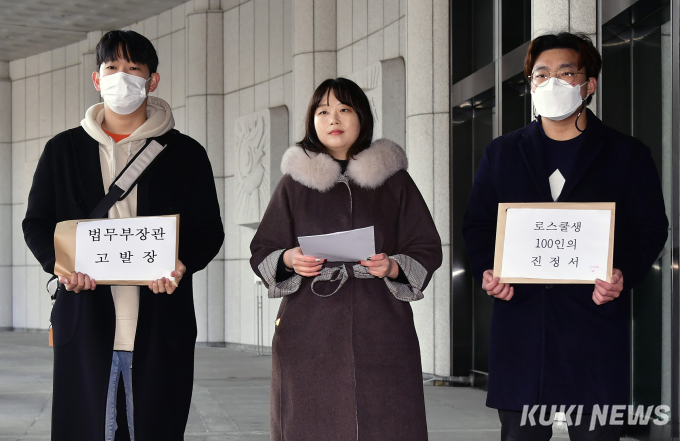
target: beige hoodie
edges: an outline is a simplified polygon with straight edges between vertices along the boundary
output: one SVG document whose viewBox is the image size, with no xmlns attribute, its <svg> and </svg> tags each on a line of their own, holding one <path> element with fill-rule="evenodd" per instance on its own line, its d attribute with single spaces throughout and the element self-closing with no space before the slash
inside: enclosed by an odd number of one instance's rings
<svg viewBox="0 0 680 441">
<path fill-rule="evenodd" d="M 104 103 L 95 104 L 88 109 L 81 125 L 88 134 L 99 143 L 100 162 L 104 187 L 106 193 L 113 180 L 144 145 L 147 138 L 160 136 L 174 127 L 174 121 L 170 106 L 164 100 L 154 97 L 147 97 L 147 121 L 128 137 L 117 144 L 103 130 L 101 126 L 104 119 Z M 133 351 L 139 306 L 139 287 L 133 286 L 111 286 L 116 314 L 116 326 L 113 350 Z M 135 186 L 128 196 L 123 201 L 119 201 L 108 211 L 109 218 L 118 218 L 135 217 L 137 213 L 137 186 Z"/>
</svg>

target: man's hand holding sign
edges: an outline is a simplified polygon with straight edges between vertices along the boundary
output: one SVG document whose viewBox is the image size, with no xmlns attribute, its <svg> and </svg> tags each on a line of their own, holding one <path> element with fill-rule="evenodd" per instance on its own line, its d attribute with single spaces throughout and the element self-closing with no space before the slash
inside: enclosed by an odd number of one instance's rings
<svg viewBox="0 0 680 441">
<path fill-rule="evenodd" d="M 150 282 L 148 286 L 155 294 L 162 293 L 172 294 L 175 290 L 181 280 L 180 280 L 186 271 L 186 267 L 178 259 L 178 268 L 171 273 L 171 275 L 175 280 L 174 284 L 169 278 L 164 277 Z M 96 280 L 91 278 L 86 274 L 78 272 L 73 272 L 70 279 L 64 276 L 59 276 L 59 282 L 65 285 L 66 290 L 78 293 L 84 290 L 92 290 L 96 289 Z"/>
<path fill-rule="evenodd" d="M 594 284 L 593 301 L 600 305 L 618 298 L 623 289 L 623 276 L 620 270 L 612 268 L 615 207 L 613 203 L 538 203 L 534 204 L 499 204 L 499 210 L 494 269 L 485 270 L 481 287 L 491 296 L 500 300 L 510 301 L 514 295 L 513 283 L 566 284 Z"/>
<path fill-rule="evenodd" d="M 66 221 L 58 224 L 55 233 L 55 273 L 68 291 L 94 290 L 98 284 L 113 285 L 147 285 L 155 294 L 162 293 L 172 294 L 186 271 L 186 267 L 177 257 L 179 222 L 178 216 L 159 216 L 113 219 Z"/>
<path fill-rule="evenodd" d="M 595 287 L 593 293 L 593 300 L 598 306 L 611 301 L 619 297 L 623 289 L 623 276 L 620 270 L 614 268 L 612 276 L 609 283 L 599 279 L 595 279 Z M 493 270 L 486 270 L 483 276 L 482 288 L 486 291 L 488 295 L 501 300 L 510 301 L 514 294 L 514 288 L 508 283 L 500 283 L 500 277 L 494 277 Z"/>
</svg>

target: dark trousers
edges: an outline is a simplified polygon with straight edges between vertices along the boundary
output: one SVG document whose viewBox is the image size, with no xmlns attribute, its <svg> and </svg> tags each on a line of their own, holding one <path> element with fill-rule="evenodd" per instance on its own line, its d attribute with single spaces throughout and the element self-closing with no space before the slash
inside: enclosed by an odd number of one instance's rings
<svg viewBox="0 0 680 441">
<path fill-rule="evenodd" d="M 521 426 L 522 411 L 512 411 L 500 410 L 498 411 L 502 427 L 501 430 L 501 441 L 547 441 L 551 439 L 553 434 L 552 429 L 552 425 L 541 425 L 536 421 L 537 425 L 532 426 L 527 422 Z M 590 430 L 591 415 L 583 414 L 580 425 L 572 425 L 568 426 L 569 437 L 571 441 L 619 441 L 621 436 L 622 426 L 615 426 L 607 424 L 602 426 L 597 422 L 593 431 Z"/>
</svg>

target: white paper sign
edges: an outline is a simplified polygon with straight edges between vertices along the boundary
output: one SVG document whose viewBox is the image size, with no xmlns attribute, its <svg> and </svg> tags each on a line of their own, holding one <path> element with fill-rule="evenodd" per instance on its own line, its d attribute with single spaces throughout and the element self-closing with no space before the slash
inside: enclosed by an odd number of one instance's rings
<svg viewBox="0 0 680 441">
<path fill-rule="evenodd" d="M 75 267 L 77 271 L 88 275 L 96 280 L 115 281 L 150 281 L 165 277 L 174 280 L 170 275 L 176 264 L 177 218 L 160 216 L 101 220 L 79 222 L 76 231 L 76 244 Z"/>
<path fill-rule="evenodd" d="M 529 208 L 508 208 L 507 215 L 502 264 L 502 278 L 520 278 L 581 281 L 593 282 L 596 278 L 607 280 L 611 220 L 612 212 L 608 210 L 533 209 Z"/>
<path fill-rule="evenodd" d="M 357 262 L 360 260 L 365 260 L 370 256 L 375 255 L 374 226 L 364 228 L 338 232 L 323 235 L 307 236 L 298 237 L 298 241 L 302 250 L 303 254 L 315 257 L 322 259 L 326 259 L 330 262 Z"/>
</svg>

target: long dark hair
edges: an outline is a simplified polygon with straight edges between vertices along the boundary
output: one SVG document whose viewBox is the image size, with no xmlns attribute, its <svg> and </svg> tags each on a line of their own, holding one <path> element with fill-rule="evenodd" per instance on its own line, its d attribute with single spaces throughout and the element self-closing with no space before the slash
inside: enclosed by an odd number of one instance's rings
<svg viewBox="0 0 680 441">
<path fill-rule="evenodd" d="M 372 141 L 374 121 L 368 98 L 361 88 L 351 80 L 342 78 L 327 79 L 318 86 L 313 95 L 306 114 L 305 125 L 305 135 L 303 139 L 295 144 L 310 152 L 328 153 L 328 149 L 319 141 L 314 124 L 315 113 L 321 102 L 332 92 L 340 102 L 352 108 L 359 117 L 360 129 L 357 139 L 347 152 L 347 159 L 352 158 L 357 154 L 369 147 Z"/>
</svg>

